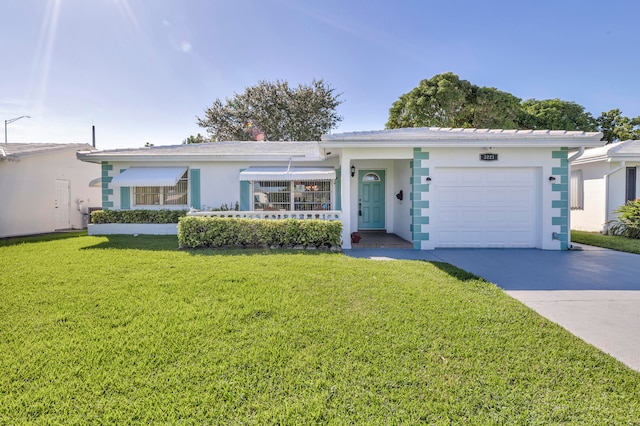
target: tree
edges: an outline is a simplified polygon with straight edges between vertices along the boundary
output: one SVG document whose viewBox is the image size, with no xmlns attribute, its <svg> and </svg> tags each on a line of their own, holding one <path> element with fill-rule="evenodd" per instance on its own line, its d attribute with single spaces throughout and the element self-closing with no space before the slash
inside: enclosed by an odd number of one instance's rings
<svg viewBox="0 0 640 426">
<path fill-rule="evenodd" d="M 469 114 L 469 127 L 478 128 L 489 128 L 516 129 L 521 109 L 520 102 L 522 100 L 509 93 L 490 87 L 481 87 L 473 86 L 472 92 L 474 95 L 470 103 L 467 107 Z"/>
<path fill-rule="evenodd" d="M 520 99 L 509 93 L 503 92 L 495 88 L 479 87 L 459 78 L 456 74 L 449 72 L 434 76 L 428 80 L 422 80 L 416 88 L 403 95 L 392 105 L 386 127 L 391 128 L 435 126 L 440 127 L 506 128 L 515 128 L 520 110 Z"/>
<path fill-rule="evenodd" d="M 389 118 L 385 128 L 426 127 L 432 126 L 439 127 L 462 127 L 464 118 L 462 113 L 471 95 L 471 84 L 465 80 L 460 80 L 458 76 L 449 72 L 434 76 L 430 79 L 420 81 L 419 85 L 406 94 L 401 95 L 399 99 L 394 102 L 390 110 Z"/>
<path fill-rule="evenodd" d="M 211 107 L 206 109 L 204 118 L 197 117 L 197 124 L 205 129 L 213 141 L 236 140 L 279 140 L 286 141 L 319 140 L 322 135 L 337 127 L 342 118 L 336 114 L 336 109 L 342 102 L 335 90 L 322 80 L 314 80 L 308 85 L 299 85 L 292 89 L 287 82 L 278 80 L 274 82 L 261 81 L 255 86 L 246 88 L 244 92 L 222 102 L 220 99 L 216 99 Z"/>
<path fill-rule="evenodd" d="M 602 112 L 600 117 L 596 119 L 601 131 L 603 132 L 603 139 L 610 143 L 615 141 L 632 140 L 640 139 L 640 116 L 633 118 L 624 117 L 619 109 L 613 109 L 607 112 Z"/>
<path fill-rule="evenodd" d="M 199 133 L 198 132 L 197 136 L 190 135 L 189 137 L 182 141 L 182 144 L 191 144 L 204 143 L 209 141 L 203 136 Z"/>
<path fill-rule="evenodd" d="M 585 111 L 584 107 L 574 102 L 561 100 L 556 98 L 543 100 L 530 99 L 522 102 L 522 113 L 519 120 L 519 127 L 527 129 L 568 130 L 597 131 L 598 124 L 591 113 Z"/>
</svg>

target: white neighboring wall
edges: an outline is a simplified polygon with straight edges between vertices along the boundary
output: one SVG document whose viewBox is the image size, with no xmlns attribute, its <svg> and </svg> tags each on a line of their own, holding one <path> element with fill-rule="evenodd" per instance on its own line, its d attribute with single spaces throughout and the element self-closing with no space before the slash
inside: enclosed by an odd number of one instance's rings
<svg viewBox="0 0 640 426">
<path fill-rule="evenodd" d="M 68 211 L 67 229 L 86 229 L 86 212 L 88 207 L 101 207 L 101 188 L 89 187 L 89 181 L 100 176 L 100 165 L 80 161 L 76 157 L 76 149 L 69 149 L 53 150 L 18 157 L 19 161 L 5 159 L 0 162 L 0 231 L 0 238 L 52 232 L 56 230 L 56 215 L 64 217 Z M 68 205 L 57 207 L 63 210 L 61 215 L 56 212 L 56 180 L 69 182 Z"/>
</svg>

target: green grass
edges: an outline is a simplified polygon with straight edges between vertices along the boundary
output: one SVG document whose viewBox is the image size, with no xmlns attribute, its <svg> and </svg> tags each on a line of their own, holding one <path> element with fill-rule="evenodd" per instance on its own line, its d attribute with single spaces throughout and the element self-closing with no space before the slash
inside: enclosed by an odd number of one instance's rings
<svg viewBox="0 0 640 426">
<path fill-rule="evenodd" d="M 590 232 L 571 230 L 571 238 L 573 242 L 616 250 L 631 253 L 640 254 L 640 240 L 618 236 L 606 235 L 596 232 Z"/>
<path fill-rule="evenodd" d="M 491 284 L 445 264 L 414 261 L 373 261 L 329 253 L 237 251 L 177 251 L 175 237 L 108 237 L 69 236 L 60 240 L 17 241 L 0 247 L 0 424 L 417 424 L 638 424 L 640 417 L 640 375 L 533 312 Z"/>
</svg>

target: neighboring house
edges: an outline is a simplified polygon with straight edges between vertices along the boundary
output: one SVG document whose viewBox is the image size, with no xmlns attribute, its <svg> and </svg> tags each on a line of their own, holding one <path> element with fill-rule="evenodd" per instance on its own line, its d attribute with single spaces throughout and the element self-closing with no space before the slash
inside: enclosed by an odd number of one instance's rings
<svg viewBox="0 0 640 426">
<path fill-rule="evenodd" d="M 570 207 L 571 211 L 571 224 L 573 229 L 596 232 L 605 231 L 607 222 L 617 218 L 616 210 L 630 200 L 634 200 L 640 196 L 639 188 L 640 178 L 638 171 L 640 164 L 640 141 L 629 140 L 610 144 L 598 148 L 586 149 L 584 154 L 574 161 L 571 168 L 571 179 L 572 195 Z"/>
<path fill-rule="evenodd" d="M 0 144 L 0 196 L 2 200 L 0 204 L 0 238 L 52 232 L 58 230 L 86 228 L 88 207 L 101 207 L 101 190 L 99 186 L 90 187 L 91 180 L 100 177 L 100 166 L 79 161 L 76 156 L 76 152 L 91 150 L 91 145 L 81 144 L 12 143 Z"/>
<path fill-rule="evenodd" d="M 350 233 L 360 230 L 380 230 L 395 234 L 413 243 L 415 249 L 432 249 L 442 247 L 527 247 L 557 250 L 569 248 L 569 151 L 578 148 L 601 146 L 601 133 L 553 131 L 415 128 L 325 135 L 320 142 L 223 142 L 78 153 L 80 160 L 102 164 L 103 208 L 110 209 L 194 208 L 204 210 L 238 202 L 241 210 L 272 217 L 282 217 L 284 213 L 336 218 L 343 222 L 343 248 L 351 248 Z"/>
</svg>

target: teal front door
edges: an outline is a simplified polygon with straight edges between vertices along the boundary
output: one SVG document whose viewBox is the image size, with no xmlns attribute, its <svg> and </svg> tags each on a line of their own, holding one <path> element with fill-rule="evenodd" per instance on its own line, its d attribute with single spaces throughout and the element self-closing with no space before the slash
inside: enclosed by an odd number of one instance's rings
<svg viewBox="0 0 640 426">
<path fill-rule="evenodd" d="M 358 194 L 358 230 L 368 230 L 385 229 L 385 170 L 360 170 L 358 175 L 359 179 Z"/>
</svg>

